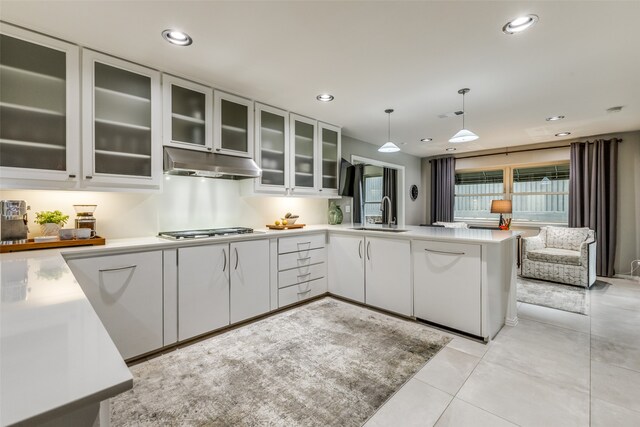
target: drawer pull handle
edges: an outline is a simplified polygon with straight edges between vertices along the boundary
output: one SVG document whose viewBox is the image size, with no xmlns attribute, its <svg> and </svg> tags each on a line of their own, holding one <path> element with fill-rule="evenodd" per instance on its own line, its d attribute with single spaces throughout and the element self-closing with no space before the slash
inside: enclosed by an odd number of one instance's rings
<svg viewBox="0 0 640 427">
<path fill-rule="evenodd" d="M 224 259 L 223 272 L 226 271 L 227 261 L 227 256 L 226 251 L 224 248 L 223 251 Z"/>
<path fill-rule="evenodd" d="M 239 259 L 238 252 L 237 248 L 234 248 L 236 257 L 235 268 L 233 269 L 237 270 Z"/>
<path fill-rule="evenodd" d="M 130 269 L 134 269 L 138 266 L 136 265 L 128 265 L 130 266 L 126 266 L 111 268 L 100 269 L 97 271 L 102 272 L 108 272 L 125 270 Z"/>
<path fill-rule="evenodd" d="M 368 260 L 372 259 L 370 257 L 370 247 L 371 243 L 369 240 L 367 243 L 366 254 L 367 252 L 367 258 Z"/>
<path fill-rule="evenodd" d="M 299 280 L 300 279 L 304 277 L 307 277 L 311 275 L 310 271 L 309 273 L 302 274 L 297 276 Z"/>
<path fill-rule="evenodd" d="M 361 239 L 359 242 L 358 252 L 359 254 L 359 258 L 362 259 L 362 246 L 363 242 Z"/>
<path fill-rule="evenodd" d="M 455 252 L 443 251 L 428 249 L 424 249 L 425 251 L 435 253 L 449 255 L 456 255 L 458 256 L 465 255 L 465 252 Z"/>
<path fill-rule="evenodd" d="M 311 289 L 308 289 L 308 290 L 296 293 L 299 295 L 307 294 L 307 293 L 311 292 Z"/>
<path fill-rule="evenodd" d="M 305 242 L 298 242 L 297 244 L 298 248 L 300 245 L 309 245 L 312 243 L 309 241 Z"/>
</svg>

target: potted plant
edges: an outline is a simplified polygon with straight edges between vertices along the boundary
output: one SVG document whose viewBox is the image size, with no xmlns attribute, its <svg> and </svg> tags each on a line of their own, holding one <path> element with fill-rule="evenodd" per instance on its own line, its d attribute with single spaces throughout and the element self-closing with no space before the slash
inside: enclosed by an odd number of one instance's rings
<svg viewBox="0 0 640 427">
<path fill-rule="evenodd" d="M 61 227 L 65 225 L 69 218 L 69 216 L 64 214 L 58 210 L 53 211 L 47 211 L 37 212 L 35 222 L 40 225 L 42 235 L 47 236 L 57 236 Z"/>
</svg>

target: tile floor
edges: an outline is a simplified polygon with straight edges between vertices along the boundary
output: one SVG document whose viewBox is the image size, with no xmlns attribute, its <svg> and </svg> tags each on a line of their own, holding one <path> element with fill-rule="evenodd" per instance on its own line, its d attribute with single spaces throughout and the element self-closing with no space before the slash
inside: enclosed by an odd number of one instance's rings
<svg viewBox="0 0 640 427">
<path fill-rule="evenodd" d="M 518 304 L 519 322 L 515 327 L 505 327 L 491 343 L 486 345 L 457 336 L 367 421 L 366 427 L 391 426 L 564 426 L 640 426 L 640 282 L 621 279 L 602 279 L 613 286 L 592 288 L 590 292 L 591 314 L 586 316 L 523 303 Z"/>
</svg>

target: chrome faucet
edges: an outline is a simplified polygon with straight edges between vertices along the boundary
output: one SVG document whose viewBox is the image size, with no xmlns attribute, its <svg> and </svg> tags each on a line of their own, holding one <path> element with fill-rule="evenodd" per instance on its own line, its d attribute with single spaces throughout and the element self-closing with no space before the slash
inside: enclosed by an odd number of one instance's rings
<svg viewBox="0 0 640 427">
<path fill-rule="evenodd" d="M 384 212 L 384 205 L 385 199 L 388 203 L 388 214 L 387 225 L 390 229 L 391 228 L 397 225 L 396 222 L 396 218 L 391 219 L 391 200 L 388 196 L 384 196 L 381 201 L 380 210 Z"/>
</svg>

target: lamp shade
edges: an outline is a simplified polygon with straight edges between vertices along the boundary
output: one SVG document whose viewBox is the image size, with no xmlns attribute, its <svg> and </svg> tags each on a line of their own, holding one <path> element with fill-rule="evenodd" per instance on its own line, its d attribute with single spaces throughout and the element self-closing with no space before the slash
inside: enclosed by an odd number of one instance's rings
<svg viewBox="0 0 640 427">
<path fill-rule="evenodd" d="M 390 142 L 387 142 L 378 149 L 379 152 L 387 153 L 396 152 L 400 151 L 400 148 L 392 142 L 388 141 Z"/>
<path fill-rule="evenodd" d="M 449 142 L 454 143 L 460 143 L 472 141 L 476 140 L 480 137 L 479 136 L 472 132 L 466 129 L 463 129 L 459 131 L 449 140 Z"/>
<path fill-rule="evenodd" d="M 512 204 L 511 200 L 492 200 L 491 204 L 491 208 L 490 213 L 508 214 L 512 213 Z"/>
</svg>

